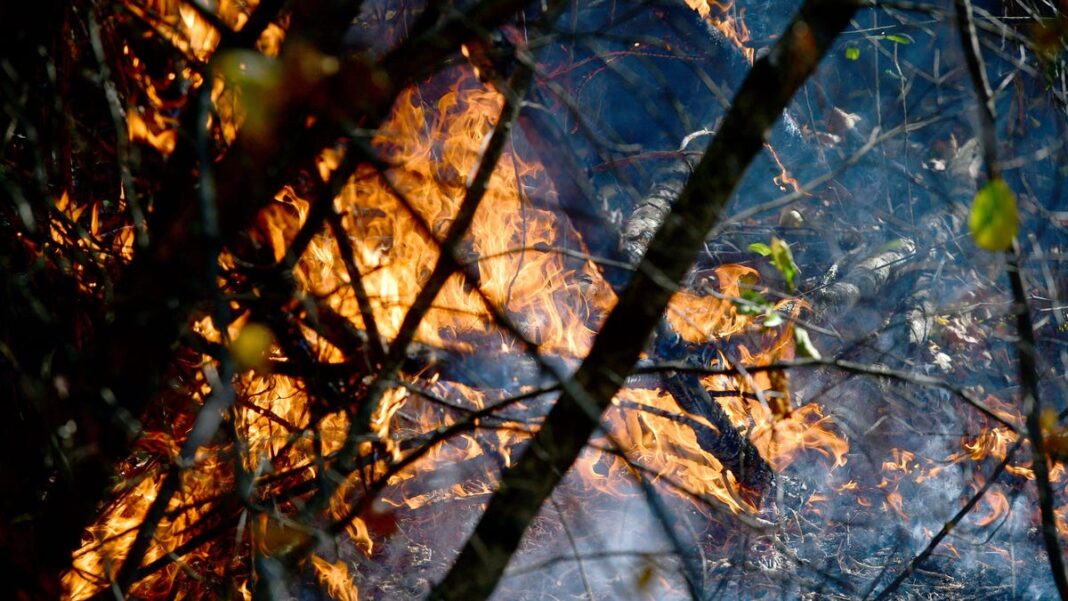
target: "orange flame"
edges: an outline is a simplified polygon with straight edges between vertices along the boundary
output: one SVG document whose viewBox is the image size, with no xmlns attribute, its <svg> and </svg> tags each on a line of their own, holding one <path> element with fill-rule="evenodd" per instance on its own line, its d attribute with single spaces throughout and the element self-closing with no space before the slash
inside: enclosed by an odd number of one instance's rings
<svg viewBox="0 0 1068 601">
<path fill-rule="evenodd" d="M 358 328 L 365 327 L 338 244 L 351 245 L 379 332 L 392 339 L 440 254 L 437 240 L 452 223 L 503 104 L 501 95 L 479 82 L 471 70 L 452 71 L 453 86 L 430 106 L 416 88 L 403 93 L 372 145 L 392 165 L 385 174 L 368 165 L 359 169 L 335 202 L 346 234 L 341 241 L 323 232 L 313 239 L 294 272 L 300 291 L 319 299 Z M 461 251 L 461 260 L 477 267 L 477 283 L 453 275 L 445 284 L 417 332 L 416 340 L 441 347 L 510 353 L 515 343 L 496 329 L 478 290 L 509 314 L 542 351 L 575 358 L 585 357 L 602 319 L 617 300 L 595 265 L 549 251 L 571 233 L 557 215 L 530 204 L 527 192 L 550 186 L 540 166 L 507 151 L 499 161 Z M 233 426 L 241 446 L 240 466 L 257 477 L 263 492 L 320 475 L 317 459 L 341 449 L 350 423 L 344 411 L 316 412 L 303 380 L 251 370 L 236 377 Z M 695 428 L 715 429 L 706 419 L 686 414 L 666 391 L 637 389 L 621 392 L 605 419 L 627 457 L 698 494 L 714 498 L 737 513 L 759 510 L 739 495 L 737 478 L 699 444 Z M 792 409 L 784 375 L 760 372 L 747 379 L 712 375 L 701 380 L 712 391 L 736 391 L 736 396 L 716 397 L 733 422 L 776 470 L 785 469 L 807 450 L 824 457 L 831 470 L 845 464 L 848 445 L 816 402 Z M 143 443 L 153 458 L 148 466 L 138 465 L 140 478 L 121 490 L 89 531 L 64 582 L 69 599 L 87 598 L 108 585 L 108 577 L 122 561 L 162 482 L 163 466 L 173 459 L 197 409 L 212 390 L 202 372 L 193 384 L 190 412 L 165 436 L 150 431 Z M 530 437 L 523 424 L 505 422 L 500 428 L 463 435 L 429 450 L 423 458 L 392 476 L 382 497 L 383 512 L 353 519 L 345 531 L 357 550 L 370 557 L 391 508 L 418 509 L 442 496 L 485 498 L 496 486 L 496 467 L 488 461 L 476 480 L 452 483 L 442 492 L 423 492 L 414 483 L 448 465 L 482 460 L 486 444 L 509 466 L 516 448 Z M 378 459 L 340 483 L 328 506 L 332 517 L 344 516 L 366 481 L 380 474 L 402 454 L 398 439 L 455 423 L 453 417 L 400 386 L 387 391 L 370 421 Z M 191 539 L 197 523 L 219 506 L 219 492 L 234 488 L 233 446 L 217 444 L 203 449 L 183 475 L 181 493 L 174 498 L 145 561 L 153 561 Z M 717 294 L 677 293 L 672 301 L 667 321 L 687 341 L 701 344 L 752 329 L 753 318 L 739 314 L 733 302 L 756 272 L 740 265 L 716 268 Z M 286 188 L 258 218 L 256 229 L 275 261 L 281 260 L 308 213 L 309 203 Z M 619 496 L 630 469 L 620 457 L 589 451 L 575 467 L 588 487 Z M 191 54 L 206 59 L 219 40 L 198 15 L 162 2 L 151 7 L 168 16 Z M 169 153 L 174 146 L 174 125 L 153 113 L 129 112 L 130 140 Z M 274 517 L 262 515 L 245 534 L 254 549 L 268 554 L 306 537 Z M 311 565 L 326 590 L 337 599 L 358 598 L 349 564 L 312 555 Z M 762 337 L 759 352 L 739 347 L 742 363 L 771 362 L 793 358 L 792 332 L 788 326 Z M 462 384 L 430 382 L 433 389 L 478 410 L 493 396 Z M 137 583 L 131 595 L 169 589 L 182 573 L 174 564 Z M 227 112 L 220 83 L 211 83 L 227 141 L 243 126 L 239 109 Z M 350 358 L 306 329 L 302 332 L 323 362 L 340 363 Z M 200 319 L 193 329 L 216 344 L 223 338 L 208 319 Z M 319 157 L 323 179 L 339 164 L 336 151 Z M 740 45 L 749 38 L 740 17 L 726 22 Z M 211 558 L 228 550 L 204 545 L 187 557 Z M 775 408 L 742 394 L 759 391 L 779 400 Z M 229 325 L 229 340 L 236 339 L 248 315 Z M 239 10 L 223 19 L 237 27 L 248 14 Z M 275 486 L 264 477 L 280 473 L 295 474 Z M 221 264 L 234 266 L 236 258 L 226 253 Z M 74 210 L 64 195 L 59 211 Z M 247 594 L 247 580 L 234 586 Z M 360 449 L 371 455 L 370 439 Z M 416 215 L 394 193 L 399 191 Z"/>
<path fill-rule="evenodd" d="M 745 8 L 734 12 L 735 4 L 733 0 L 724 3 L 716 0 L 686 0 L 687 4 L 695 10 L 741 51 L 751 65 L 755 58 L 755 50 L 747 45 L 752 40 L 744 19 Z"/>
</svg>

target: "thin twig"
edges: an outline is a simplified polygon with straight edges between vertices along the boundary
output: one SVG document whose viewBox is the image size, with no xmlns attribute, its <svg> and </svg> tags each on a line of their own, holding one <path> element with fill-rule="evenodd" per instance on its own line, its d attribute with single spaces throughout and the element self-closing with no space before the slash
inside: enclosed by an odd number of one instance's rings
<svg viewBox="0 0 1068 601">
<path fill-rule="evenodd" d="M 356 298 L 358 307 L 370 345 L 370 353 L 374 363 L 380 365 L 385 359 L 385 346 L 377 325 L 361 273 L 355 259 L 348 233 L 344 228 L 340 216 L 334 209 L 332 201 L 328 203 L 330 210 L 327 220 L 333 231 L 335 240 L 352 288 Z"/>
<path fill-rule="evenodd" d="M 900 586 L 907 579 L 925 562 L 940 544 L 949 534 L 978 503 L 998 480 L 1002 474 L 1014 458 L 1016 453 L 1025 439 L 1020 438 L 1006 451 L 1006 456 L 994 469 L 980 488 L 949 521 L 945 523 L 924 549 L 911 560 L 906 568 L 885 588 L 880 593 L 874 601 L 883 601 L 889 598 Z M 865 600 L 871 595 L 878 583 L 878 578 L 872 583 L 872 587 L 865 596 Z"/>
</svg>

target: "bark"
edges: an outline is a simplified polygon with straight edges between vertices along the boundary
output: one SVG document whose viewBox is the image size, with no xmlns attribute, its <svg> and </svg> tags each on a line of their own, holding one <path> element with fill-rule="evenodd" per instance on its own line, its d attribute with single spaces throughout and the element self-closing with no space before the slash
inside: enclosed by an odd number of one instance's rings
<svg viewBox="0 0 1068 601">
<path fill-rule="evenodd" d="M 639 203 L 626 223 L 619 243 L 620 249 L 624 257 L 636 264 L 645 252 L 655 233 L 669 213 L 673 203 L 688 182 L 694 166 L 689 160 L 681 159 L 658 171 L 652 188 Z"/>
<path fill-rule="evenodd" d="M 915 243 L 910 240 L 903 240 L 893 248 L 886 250 L 864 260 L 851 269 L 842 279 L 816 291 L 813 295 L 813 304 L 826 319 L 830 320 L 849 311 L 861 300 L 875 297 L 890 282 L 901 272 L 901 267 L 909 262 L 914 257 L 916 250 Z"/>
</svg>

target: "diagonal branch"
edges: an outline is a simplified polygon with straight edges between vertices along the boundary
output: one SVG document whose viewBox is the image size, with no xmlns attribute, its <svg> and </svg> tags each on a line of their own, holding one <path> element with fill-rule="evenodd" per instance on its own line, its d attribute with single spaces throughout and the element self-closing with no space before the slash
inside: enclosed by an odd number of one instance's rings
<svg viewBox="0 0 1068 601">
<path fill-rule="evenodd" d="M 876 597 L 875 601 L 883 601 L 889 598 L 932 554 L 941 543 L 949 534 L 975 507 L 993 485 L 999 481 L 1001 475 L 1014 459 L 1016 453 L 1025 439 L 1019 438 L 1015 444 L 1007 450 L 1006 456 L 994 469 L 983 484 L 950 520 L 946 522 L 940 530 L 931 540 L 925 548 L 911 560 L 906 568 Z M 871 594 L 880 579 L 876 579 L 865 598 Z"/>
<path fill-rule="evenodd" d="M 838 34 L 846 27 L 857 7 L 839 0 L 807 0 L 771 53 L 756 64 L 739 91 L 719 131 L 653 240 L 635 275 L 620 296 L 619 303 L 607 319 L 590 352 L 570 382 L 518 463 L 503 473 L 500 487 L 447 577 L 431 591 L 430 599 L 484 599 L 492 593 L 523 535 L 543 503 L 583 449 L 599 423 L 601 413 L 621 387 L 659 321 L 673 293 L 701 249 L 705 237 L 719 219 L 730 196 L 761 147 L 767 134 L 799 87 L 806 80 Z"/>
</svg>

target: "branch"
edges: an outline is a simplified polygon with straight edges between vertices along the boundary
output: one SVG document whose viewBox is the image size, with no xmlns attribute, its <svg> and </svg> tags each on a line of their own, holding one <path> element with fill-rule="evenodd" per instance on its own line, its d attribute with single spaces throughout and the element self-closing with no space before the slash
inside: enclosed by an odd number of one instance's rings
<svg viewBox="0 0 1068 601">
<path fill-rule="evenodd" d="M 358 305 L 359 310 L 369 341 L 371 358 L 376 364 L 380 364 L 384 361 L 385 346 L 377 326 L 367 291 L 363 284 L 362 277 L 355 259 L 349 236 L 343 226 L 340 215 L 334 210 L 332 198 L 325 203 L 330 207 L 329 224 L 332 230 L 352 288 Z"/>
<path fill-rule="evenodd" d="M 950 520 L 946 522 L 925 548 L 911 560 L 906 568 L 877 596 L 875 601 L 883 601 L 889 598 L 900 586 L 907 579 L 925 562 L 939 545 L 948 535 L 978 503 L 998 480 L 1007 467 L 1014 458 L 1024 439 L 1020 437 L 1014 445 L 1007 450 L 1005 458 L 995 468 L 981 487 Z M 871 585 L 873 590 L 879 579 Z M 872 590 L 865 597 L 870 596 Z"/>
<path fill-rule="evenodd" d="M 870 365 L 838 359 L 819 359 L 805 358 L 761 365 L 743 366 L 749 372 L 762 372 L 798 368 L 829 366 L 837 368 L 850 373 L 888 378 L 919 385 L 943 389 L 953 394 L 994 421 L 1020 435 L 1019 427 L 995 412 L 973 394 L 964 388 L 940 378 L 893 369 L 878 365 Z M 712 368 L 694 365 L 683 362 L 659 362 L 639 365 L 633 373 L 652 373 L 668 371 L 706 375 L 737 375 L 742 367 L 736 364 L 725 368 Z"/>
<path fill-rule="evenodd" d="M 1042 524 L 1042 534 L 1054 582 L 1061 599 L 1068 599 L 1068 579 L 1056 524 L 1055 505 L 1041 422 L 1041 403 L 1035 353 L 1035 337 L 1020 267 L 1020 244 L 1015 239 L 1006 253 L 1008 277 L 1010 281 L 1019 337 L 1016 344 L 1018 356 L 1018 376 L 1022 390 L 1027 429 L 1032 447 L 1033 464 Z M 971 79 L 980 104 L 981 139 L 988 180 L 1000 179 L 997 157 L 996 122 L 995 106 L 983 63 L 970 0 L 955 0 L 958 27 Z"/>
<path fill-rule="evenodd" d="M 595 341 L 589 355 L 571 379 L 528 449 L 514 466 L 503 473 L 500 486 L 450 572 L 430 593 L 430 599 L 484 599 L 492 593 L 523 535 L 542 504 L 578 456 L 599 423 L 601 413 L 621 387 L 658 323 L 671 297 L 703 245 L 704 239 L 721 215 L 728 200 L 763 143 L 765 137 L 798 88 L 806 80 L 837 35 L 846 27 L 857 7 L 837 0 L 807 0 L 771 53 L 756 64 L 742 86 L 719 131 L 653 240 L 639 267 Z"/>
</svg>

